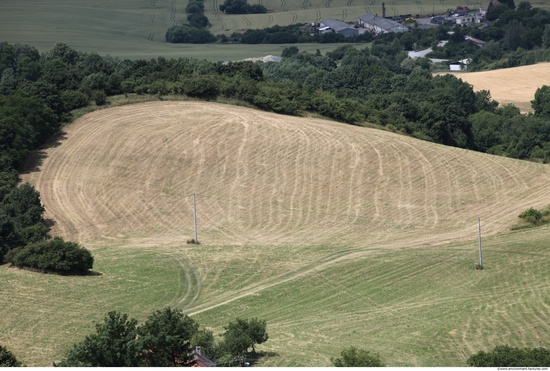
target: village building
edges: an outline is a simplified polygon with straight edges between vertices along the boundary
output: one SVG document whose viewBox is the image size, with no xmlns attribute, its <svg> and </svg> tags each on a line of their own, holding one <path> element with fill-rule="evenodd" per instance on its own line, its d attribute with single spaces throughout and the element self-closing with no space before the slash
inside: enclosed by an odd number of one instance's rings
<svg viewBox="0 0 550 371">
<path fill-rule="evenodd" d="M 359 30 L 352 25 L 349 24 L 342 21 L 337 20 L 333 19 L 327 19 L 321 21 L 318 29 L 320 34 L 331 32 L 337 33 L 346 36 L 346 37 L 351 36 L 356 36 L 359 34 Z"/>
<path fill-rule="evenodd" d="M 358 22 L 360 27 L 364 28 L 377 34 L 393 32 L 408 32 L 409 28 L 395 21 L 382 17 L 372 14 L 367 14 L 360 16 Z"/>
<path fill-rule="evenodd" d="M 212 361 L 202 354 L 201 347 L 197 346 L 194 351 L 193 354 L 194 359 L 194 363 L 192 367 L 216 367 L 216 364 Z"/>
<path fill-rule="evenodd" d="M 466 71 L 467 69 L 467 67 L 470 62 L 470 60 L 468 59 L 462 59 L 464 60 L 455 61 L 450 63 L 449 66 L 450 71 Z"/>
<path fill-rule="evenodd" d="M 467 35 L 464 37 L 465 41 L 470 42 L 480 47 L 482 47 L 487 44 L 487 42 L 473 37 L 468 35 Z"/>
</svg>

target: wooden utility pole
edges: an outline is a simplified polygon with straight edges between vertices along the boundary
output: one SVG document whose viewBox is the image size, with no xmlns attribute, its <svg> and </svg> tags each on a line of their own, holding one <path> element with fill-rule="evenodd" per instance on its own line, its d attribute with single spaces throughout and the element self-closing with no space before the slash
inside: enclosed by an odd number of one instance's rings
<svg viewBox="0 0 550 371">
<path fill-rule="evenodd" d="M 479 252 L 479 269 L 483 269 L 482 253 L 482 249 L 481 232 L 480 219 L 478 216 L 478 234 Z"/>
<path fill-rule="evenodd" d="M 194 192 L 193 196 L 194 214 L 194 243 L 197 244 L 198 244 L 198 237 L 197 220 L 197 216 L 196 199 L 196 195 Z"/>
</svg>

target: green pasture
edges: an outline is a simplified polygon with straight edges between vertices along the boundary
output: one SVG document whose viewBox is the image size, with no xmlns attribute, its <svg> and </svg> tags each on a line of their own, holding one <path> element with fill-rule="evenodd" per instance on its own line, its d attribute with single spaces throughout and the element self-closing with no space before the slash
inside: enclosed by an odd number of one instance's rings
<svg viewBox="0 0 550 371">
<path fill-rule="evenodd" d="M 484 240 L 484 271 L 476 271 L 477 241 L 462 244 L 392 250 L 374 246 L 354 249 L 328 247 L 213 246 L 137 248 L 110 246 L 94 250 L 96 275 L 85 277 L 65 277 L 46 275 L 0 266 L 0 329 L 0 343 L 12 350 L 22 361 L 31 366 L 47 366 L 59 358 L 68 347 L 93 331 L 93 327 L 109 310 L 119 310 L 141 321 L 155 309 L 168 305 L 180 308 L 216 333 L 220 333 L 227 322 L 236 316 L 267 319 L 270 340 L 258 348 L 264 356 L 259 364 L 265 366 L 330 366 L 330 356 L 336 356 L 343 347 L 353 345 L 378 352 L 389 366 L 464 366 L 469 355 L 480 350 L 488 350 L 499 344 L 530 347 L 550 346 L 550 275 L 549 226 L 536 229 L 520 231 Z"/>
<path fill-rule="evenodd" d="M 132 59 L 164 57 L 169 58 L 188 57 L 211 60 L 233 60 L 279 54 L 284 45 L 175 45 L 164 42 L 165 32 L 169 27 L 187 22 L 184 10 L 188 0 L 91 0 L 84 2 L 49 0 L 3 0 L 0 14 L 0 41 L 29 44 L 41 51 L 48 51 L 58 42 L 64 42 L 76 49 Z M 211 32 L 230 34 L 236 31 L 296 23 L 317 22 L 323 19 L 332 18 L 353 22 L 361 15 L 367 13 L 382 14 L 382 0 L 250 0 L 250 4 L 258 2 L 268 7 L 268 13 L 259 15 L 227 15 L 220 12 L 218 7 L 223 0 L 205 0 L 205 13 L 212 24 Z M 385 1 L 387 16 L 399 14 L 427 15 L 433 12 L 440 13 L 459 4 L 449 0 L 428 1 L 424 0 Z M 332 50 L 339 45 L 298 44 L 301 50 Z M 543 0 L 532 0 L 532 5 L 550 9 L 550 3 Z M 474 0 L 466 0 L 460 4 L 476 7 L 479 3 Z"/>
</svg>

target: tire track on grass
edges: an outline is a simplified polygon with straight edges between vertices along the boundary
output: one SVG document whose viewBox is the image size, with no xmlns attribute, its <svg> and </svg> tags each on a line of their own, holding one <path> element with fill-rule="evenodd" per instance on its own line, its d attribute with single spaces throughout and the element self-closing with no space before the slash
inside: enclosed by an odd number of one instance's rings
<svg viewBox="0 0 550 371">
<path fill-rule="evenodd" d="M 393 13 L 394 11 L 394 16 L 398 16 L 399 15 L 397 9 L 395 5 L 398 3 L 396 1 L 392 1 L 391 6 Z"/>
<path fill-rule="evenodd" d="M 297 13 L 293 12 L 291 12 L 292 17 L 291 24 L 293 24 L 297 23 L 298 17 Z"/>
<path fill-rule="evenodd" d="M 219 14 L 220 12 L 219 7 L 218 0 L 212 0 L 213 10 L 214 17 L 221 26 L 222 30 L 226 30 L 227 28 L 226 24 L 222 20 L 220 15 Z"/>
<path fill-rule="evenodd" d="M 201 279 L 200 275 L 189 261 L 188 259 L 176 257 L 175 259 L 181 269 L 180 278 L 183 273 L 186 283 L 186 291 L 183 297 L 177 301 L 176 307 L 181 307 L 181 309 L 186 309 L 190 307 L 196 301 L 200 295 L 201 291 Z"/>
<path fill-rule="evenodd" d="M 248 286 L 233 292 L 227 292 L 217 296 L 217 298 L 190 309 L 189 316 L 191 316 L 205 312 L 257 293 L 275 286 L 298 279 L 311 273 L 325 269 L 339 261 L 349 259 L 378 250 L 377 249 L 356 249 L 344 250 L 319 259 L 317 261 L 299 268 Z"/>
<path fill-rule="evenodd" d="M 344 21 L 346 20 L 348 15 L 347 12 L 347 8 L 344 8 L 342 11 L 342 16 L 341 20 Z"/>
<path fill-rule="evenodd" d="M 316 9 L 316 20 L 314 21 L 319 22 L 321 19 L 321 13 L 320 9 L 316 8 L 315 11 Z"/>
<path fill-rule="evenodd" d="M 416 2 L 418 7 L 420 11 L 421 16 L 422 15 L 426 14 L 426 13 L 422 6 L 421 6 L 422 4 L 420 0 L 417 0 Z"/>
<path fill-rule="evenodd" d="M 176 25 L 176 0 L 172 0 L 170 6 L 171 11 L 170 14 L 170 19 L 173 23 L 173 25 Z"/>
<path fill-rule="evenodd" d="M 374 6 L 376 2 L 376 0 L 371 0 L 369 4 L 365 6 L 366 10 L 368 14 L 373 14 L 371 7 L 372 6 Z"/>
<path fill-rule="evenodd" d="M 250 28 L 252 24 L 249 19 L 245 16 L 241 16 L 241 17 L 245 23 L 246 27 L 246 28 Z"/>
<path fill-rule="evenodd" d="M 286 2 L 285 0 L 281 0 L 281 8 L 283 12 L 288 12 L 288 8 L 286 6 Z"/>
<path fill-rule="evenodd" d="M 326 9 L 327 8 L 330 8 L 332 1 L 333 0 L 327 0 L 325 4 Z"/>
<path fill-rule="evenodd" d="M 267 27 L 268 27 L 272 24 L 274 19 L 273 16 L 274 15 L 269 14 L 268 19 L 266 26 Z"/>
</svg>

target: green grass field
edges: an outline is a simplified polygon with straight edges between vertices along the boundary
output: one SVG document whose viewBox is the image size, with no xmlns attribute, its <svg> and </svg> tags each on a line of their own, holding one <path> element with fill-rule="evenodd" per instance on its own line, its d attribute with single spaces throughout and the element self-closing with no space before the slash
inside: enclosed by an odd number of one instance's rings
<svg viewBox="0 0 550 371">
<path fill-rule="evenodd" d="M 47 366 L 60 357 L 70 344 L 80 340 L 110 310 L 120 310 L 142 321 L 154 309 L 167 305 L 179 307 L 204 325 L 219 333 L 227 322 L 236 316 L 263 318 L 267 320 L 270 340 L 258 349 L 266 355 L 261 361 L 262 366 L 330 366 L 330 356 L 336 356 L 341 348 L 352 345 L 377 351 L 390 366 L 464 366 L 468 356 L 481 349 L 488 350 L 499 344 L 533 347 L 550 344 L 550 277 L 548 273 L 550 227 L 518 232 L 484 240 L 484 271 L 476 271 L 477 242 L 453 245 L 394 250 L 375 248 L 339 249 L 328 247 L 201 246 L 159 247 L 134 249 L 108 246 L 94 251 L 96 277 L 74 277 L 47 276 L 0 266 L 0 305 L 2 312 L 0 327 L 8 330 L 0 333 L 0 344 L 7 346 L 29 366 Z"/>
<path fill-rule="evenodd" d="M 236 60 L 273 54 L 278 56 L 284 46 L 277 45 L 175 45 L 164 42 L 164 34 L 169 27 L 186 22 L 185 8 L 188 0 L 121 0 L 117 1 L 95 0 L 80 2 L 49 0 L 4 0 L 0 14 L 0 41 L 29 44 L 42 51 L 48 51 L 58 42 L 65 42 L 77 50 L 90 51 L 131 59 L 163 57 L 169 58 L 188 57 L 212 60 Z M 226 15 L 217 10 L 223 0 L 207 0 L 205 13 L 212 24 L 211 32 L 215 34 L 242 31 L 249 28 L 262 28 L 277 25 L 312 22 L 332 18 L 353 22 L 364 13 L 382 14 L 382 0 L 306 0 L 295 1 L 279 0 L 251 0 L 250 4 L 258 2 L 268 7 L 268 13 L 261 15 Z M 442 12 L 457 5 L 449 0 L 430 1 L 422 0 L 385 1 L 387 15 L 404 14 L 423 15 Z M 314 51 L 319 48 L 323 51 L 332 50 L 338 45 L 323 45 L 308 44 L 297 46 L 302 50 Z M 533 6 L 550 8 L 550 4 L 543 0 L 532 0 Z M 473 7 L 478 3 L 473 0 L 467 0 L 461 4 Z"/>
</svg>

